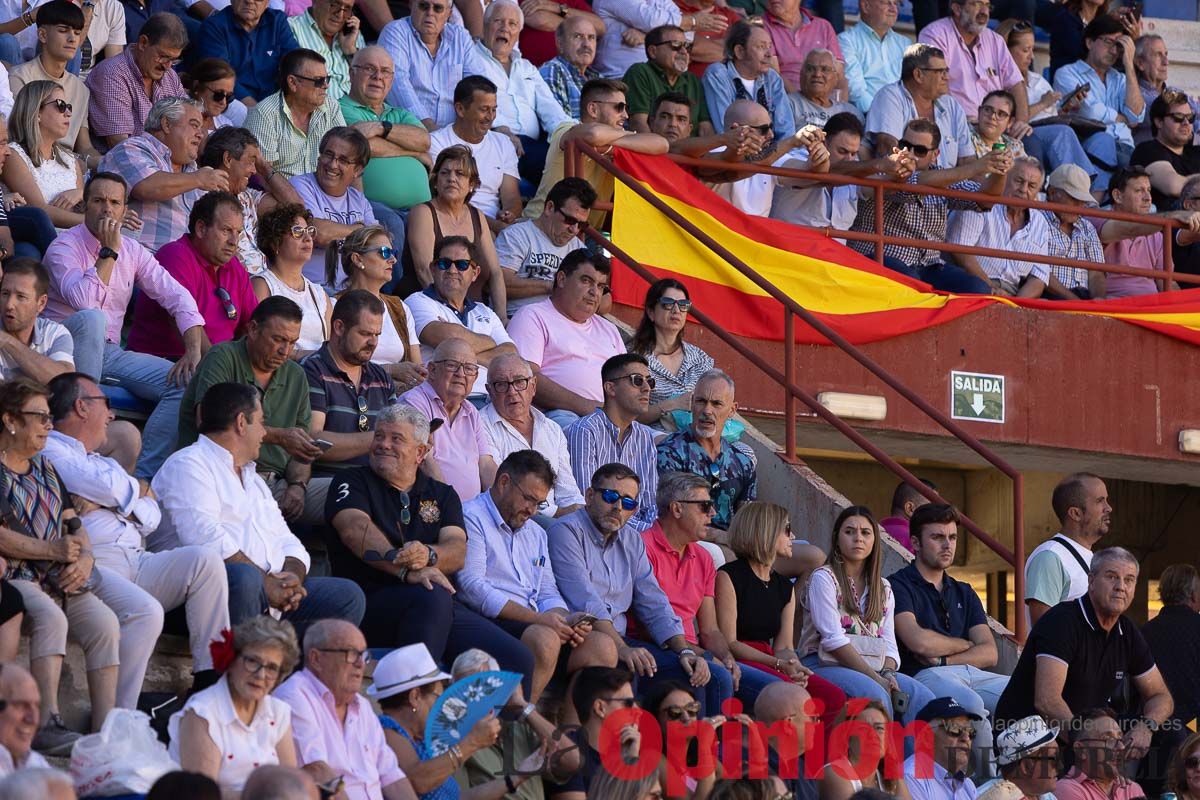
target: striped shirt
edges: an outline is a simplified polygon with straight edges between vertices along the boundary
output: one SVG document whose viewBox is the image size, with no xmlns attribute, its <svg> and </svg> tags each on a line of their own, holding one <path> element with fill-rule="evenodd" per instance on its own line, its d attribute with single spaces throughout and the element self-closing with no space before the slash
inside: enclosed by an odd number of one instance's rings
<svg viewBox="0 0 1200 800">
<path fill-rule="evenodd" d="M 115 172 L 126 180 L 131 190 L 139 183 L 159 173 L 196 172 L 196 163 L 190 163 L 177 170 L 169 147 L 150 133 L 144 132 L 121 142 L 104 156 L 99 167 L 100 171 Z M 192 189 L 169 200 L 159 201 L 141 201 L 130 198 L 127 206 L 141 217 L 143 226 L 137 238 L 150 252 L 157 252 L 160 247 L 187 234 L 189 217 L 192 206 L 205 192 L 200 189 Z"/>
<path fill-rule="evenodd" d="M 1069 235 L 1062 231 L 1058 217 L 1051 211 L 1038 211 L 1045 217 L 1049 230 L 1048 255 L 1097 263 L 1104 263 L 1103 247 L 1098 234 L 1091 222 L 1082 217 L 1076 220 Z M 1050 273 L 1065 289 L 1088 288 L 1089 282 L 1089 273 L 1087 269 L 1072 267 L 1050 265 Z"/>
<path fill-rule="evenodd" d="M 652 353 L 645 353 L 651 375 L 656 379 L 656 385 L 651 392 L 650 401 L 651 405 L 661 403 L 669 399 L 692 392 L 699 378 L 714 367 L 714 360 L 705 351 L 687 342 L 683 342 L 683 360 L 676 374 L 667 367 Z"/>
<path fill-rule="evenodd" d="M 948 210 L 978 211 L 979 207 L 975 202 L 924 194 L 895 192 L 884 196 L 884 234 L 891 236 L 926 240 L 934 243 L 946 241 Z M 944 262 L 941 251 L 933 247 L 927 248 L 909 247 L 889 244 L 884 246 L 884 256 L 895 258 L 910 266 L 926 266 Z M 861 193 L 857 216 L 851 230 L 856 231 L 875 232 L 875 194 L 869 191 Z M 849 241 L 850 248 L 874 258 L 875 243 L 863 241 Z M 955 190 L 978 193 L 981 187 L 975 181 L 961 181 L 950 187 Z M 914 172 L 907 182 L 917 185 L 919 172 Z"/>
<path fill-rule="evenodd" d="M 113 135 L 134 135 L 143 131 L 146 118 L 153 104 L 162 98 L 186 96 L 179 77 L 173 69 L 168 69 L 160 80 L 153 84 L 150 96 L 146 95 L 142 75 L 133 58 L 133 48 L 126 48 L 120 55 L 103 60 L 91 70 L 85 83 L 90 92 L 87 115 L 87 123 L 91 134 L 96 138 Z"/>
<path fill-rule="evenodd" d="M 634 420 L 625 434 L 624 441 L 619 441 L 619 433 L 615 425 L 601 408 L 580 419 L 566 430 L 568 449 L 577 484 L 581 487 L 591 487 L 593 474 L 602 466 L 614 462 L 621 463 L 633 470 L 640 478 L 639 508 L 626 526 L 639 533 L 649 527 L 657 517 L 656 495 L 657 487 L 657 453 L 652 429 Z"/>
<path fill-rule="evenodd" d="M 340 45 L 340 35 L 336 37 L 332 47 L 326 40 L 312 14 L 311 9 L 300 15 L 291 17 L 287 21 L 300 47 L 312 50 L 324 57 L 330 80 L 329 82 L 327 96 L 335 102 L 350 92 L 350 60 L 342 51 Z M 360 32 L 356 44 L 357 49 L 365 47 L 365 40 Z"/>
<path fill-rule="evenodd" d="M 439 128 L 454 123 L 453 95 L 455 87 L 462 78 L 472 75 L 484 75 L 485 69 L 471 36 L 462 26 L 448 22 L 442 32 L 436 53 L 432 55 L 415 31 L 409 17 L 387 23 L 380 34 L 378 43 L 393 58 L 397 77 L 387 98 L 388 104 L 410 111 L 422 120 L 432 119 Z"/>
<path fill-rule="evenodd" d="M 542 65 L 539 71 L 554 96 L 562 106 L 564 111 L 573 119 L 578 120 L 580 116 L 579 104 L 582 87 L 586 81 L 602 77 L 598 71 L 589 66 L 582 74 L 577 67 L 559 56 Z"/>
<path fill-rule="evenodd" d="M 358 385 L 335 363 L 327 341 L 319 350 L 308 355 L 300 362 L 308 381 L 311 411 L 325 415 L 322 430 L 338 433 L 357 433 L 374 429 L 376 417 L 381 410 L 397 401 L 395 386 L 384 368 L 372 362 L 363 365 Z M 337 464 L 322 462 L 320 467 L 329 468 L 368 464 L 366 452 L 359 456 Z"/>
<path fill-rule="evenodd" d="M 315 171 L 318 158 L 320 141 L 330 129 L 346 125 L 338 102 L 330 95 L 323 106 L 312 113 L 306 132 L 299 129 L 292 119 L 290 111 L 280 91 L 269 96 L 253 107 L 246 116 L 245 125 L 257 138 L 263 158 L 288 178 Z"/>
</svg>

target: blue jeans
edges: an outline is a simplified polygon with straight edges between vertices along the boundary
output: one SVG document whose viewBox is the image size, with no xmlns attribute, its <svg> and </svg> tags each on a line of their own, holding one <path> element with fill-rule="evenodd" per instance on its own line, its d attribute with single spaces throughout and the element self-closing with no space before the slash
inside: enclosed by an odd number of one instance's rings
<svg viewBox="0 0 1200 800">
<path fill-rule="evenodd" d="M 298 637 L 302 639 L 305 627 L 322 619 L 341 619 L 357 626 L 363 618 L 366 603 L 362 590 L 353 582 L 342 578 L 308 577 L 303 584 L 307 594 L 296 610 L 283 614 L 283 619 L 292 623 L 296 628 Z M 230 620 L 232 625 L 267 612 L 269 606 L 263 583 L 263 574 L 257 567 L 247 564 L 225 563 L 229 587 L 229 600 Z"/>
<path fill-rule="evenodd" d="M 885 256 L 883 263 L 885 267 L 911 278 L 928 283 L 938 290 L 960 294 L 974 293 L 979 294 L 991 294 L 991 287 L 984 281 L 955 265 L 941 263 L 930 265 L 908 265 L 899 259 L 891 256 Z"/>
<path fill-rule="evenodd" d="M 932 692 L 934 698 L 952 697 L 968 711 L 981 716 L 983 720 L 973 723 L 977 734 L 972 749 L 975 770 L 972 777 L 976 779 L 993 777 L 995 773 L 989 758 L 993 742 L 991 717 L 994 713 L 998 701 L 1009 681 L 1009 676 L 988 672 L 969 665 L 957 665 L 923 669 L 914 677 Z"/>
<path fill-rule="evenodd" d="M 40 261 L 49 245 L 57 237 L 57 232 L 47 213 L 42 209 L 31 206 L 17 206 L 8 213 L 9 226 L 14 242 L 14 255 L 33 258 Z"/>
<path fill-rule="evenodd" d="M 658 669 L 652 678 L 638 677 L 636 690 L 639 695 L 644 694 L 647 688 L 660 681 L 670 680 L 689 685 L 690 678 L 684 669 L 677 654 L 673 651 L 642 641 L 625 637 L 625 641 L 631 647 L 646 649 L 655 659 Z M 702 707 L 700 713 L 701 717 L 720 714 L 723 702 L 733 696 L 732 674 L 721 664 L 713 660 L 710 654 L 706 654 L 705 658 L 710 671 L 710 681 L 702 687 L 693 687 Z"/>
<path fill-rule="evenodd" d="M 22 54 L 22 49 L 15 35 L 11 34 L 0 34 L 0 60 L 11 67 L 21 64 L 25 61 Z"/>
<path fill-rule="evenodd" d="M 839 686 L 850 698 L 863 697 L 878 701 L 895 716 L 890 696 L 881 685 L 871 678 L 855 670 L 844 667 L 822 665 L 818 656 L 814 654 L 803 658 L 802 663 L 814 671 L 819 676 Z M 909 676 L 897 672 L 895 677 L 901 690 L 909 695 L 909 705 L 900 720 L 905 724 L 912 722 L 918 713 L 935 696 L 926 686 Z"/>
<path fill-rule="evenodd" d="M 180 403 L 186 386 L 168 385 L 167 376 L 173 365 L 170 361 L 156 356 L 124 350 L 116 344 L 106 341 L 107 316 L 102 310 L 91 309 L 77 312 L 62 321 L 73 337 L 76 369 L 99 381 L 120 386 L 139 398 L 157 403 L 143 430 L 143 448 L 134 472 L 138 478 L 151 479 L 168 456 L 174 451 L 177 440 Z"/>
<path fill-rule="evenodd" d="M 1099 168 L 1100 174 L 1093 182 L 1093 190 L 1107 190 L 1112 173 L 1118 168 L 1128 166 L 1132 151 L 1130 147 L 1110 133 L 1103 131 L 1087 137 L 1083 144 L 1084 149 L 1094 164 Z"/>
<path fill-rule="evenodd" d="M 1044 125 L 1033 128 L 1033 133 L 1023 140 L 1026 153 L 1042 162 L 1048 174 L 1061 165 L 1067 163 L 1075 164 L 1085 170 L 1093 180 L 1098 176 L 1100 171 L 1092 162 L 1073 129 L 1066 125 Z"/>
<path fill-rule="evenodd" d="M 553 410 L 544 411 L 545 416 L 565 431 L 571 425 L 580 419 L 580 416 L 571 411 L 562 409 L 555 409 Z"/>
<path fill-rule="evenodd" d="M 743 663 L 739 663 L 741 676 L 736 696 L 742 703 L 746 713 L 752 714 L 756 700 L 761 691 L 774 682 L 781 680 L 778 676 L 751 667 Z"/>
</svg>

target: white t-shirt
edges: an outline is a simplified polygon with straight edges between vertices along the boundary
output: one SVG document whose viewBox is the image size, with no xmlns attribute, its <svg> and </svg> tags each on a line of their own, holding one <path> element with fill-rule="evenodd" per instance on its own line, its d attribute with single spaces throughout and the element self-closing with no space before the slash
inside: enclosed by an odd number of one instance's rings
<svg viewBox="0 0 1200 800">
<path fill-rule="evenodd" d="M 506 135 L 490 130 L 479 144 L 473 144 L 459 137 L 451 125 L 439 129 L 430 134 L 430 154 L 435 163 L 439 152 L 451 146 L 460 145 L 468 147 L 474 155 L 481 185 L 473 194 L 470 203 L 489 217 L 494 219 L 500 211 L 500 200 L 499 193 L 504 176 L 510 176 L 519 181 L 517 153 L 511 141 Z"/>
<path fill-rule="evenodd" d="M 465 320 L 441 300 L 422 291 L 410 295 L 405 301 L 418 336 L 427 325 L 434 322 L 445 322 L 464 326 L 471 332 L 491 337 L 497 346 L 513 342 L 497 314 L 485 304 L 466 300 L 464 309 Z M 476 380 L 471 390 L 472 394 L 486 394 L 487 370 L 480 364 Z M 433 358 L 434 348 L 421 342 L 421 360 L 426 363 Z"/>
<path fill-rule="evenodd" d="M 584 243 L 578 237 L 574 237 L 561 247 L 554 244 L 532 220 L 524 220 L 506 228 L 498 235 L 495 245 L 501 267 L 515 271 L 520 278 L 541 280 L 547 282 L 547 296 L 560 262 L 572 251 L 584 247 Z M 536 295 L 528 297 L 508 300 L 508 307 L 510 317 L 518 308 L 544 299 L 545 295 Z"/>
<path fill-rule="evenodd" d="M 321 189 L 314 173 L 306 173 L 289 179 L 304 204 L 312 213 L 314 218 L 326 220 L 346 225 L 375 224 L 376 220 L 369 202 L 361 191 L 350 186 L 344 195 L 337 197 L 330 196 Z M 326 254 L 325 249 L 314 246 L 313 255 L 303 269 L 305 277 L 320 285 L 326 285 L 325 264 Z M 340 283 L 344 276 L 339 263 L 336 284 Z"/>
<path fill-rule="evenodd" d="M 61 324 L 39 316 L 35 321 L 30 343 L 31 350 L 56 362 L 67 364 L 69 369 L 74 370 L 73 349 L 73 339 L 67 328 Z M 15 359 L 0 351 L 0 380 L 8 380 L 23 375 Z"/>
<path fill-rule="evenodd" d="M 92 19 L 88 29 L 87 38 L 92 50 L 91 64 L 81 64 L 80 77 L 85 78 L 92 67 L 100 61 L 105 47 L 111 45 L 124 47 L 127 43 L 126 30 L 126 19 L 124 7 L 118 0 L 95 0 Z"/>
<path fill-rule="evenodd" d="M 406 361 L 409 345 L 419 345 L 419 339 L 416 330 L 412 311 L 405 302 L 406 330 L 402 334 L 396 329 L 391 313 L 385 310 L 382 333 L 379 339 L 372 361 L 378 364 L 391 364 Z"/>
</svg>

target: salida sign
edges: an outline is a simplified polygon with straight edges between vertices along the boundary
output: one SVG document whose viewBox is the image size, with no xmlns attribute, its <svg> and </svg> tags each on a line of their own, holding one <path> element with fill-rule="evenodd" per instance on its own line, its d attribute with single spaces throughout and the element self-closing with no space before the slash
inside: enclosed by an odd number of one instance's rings
<svg viewBox="0 0 1200 800">
<path fill-rule="evenodd" d="M 950 373 L 951 403 L 951 417 L 955 419 L 999 423 L 1005 422 L 1005 376 L 1000 375 L 953 371 Z"/>
</svg>

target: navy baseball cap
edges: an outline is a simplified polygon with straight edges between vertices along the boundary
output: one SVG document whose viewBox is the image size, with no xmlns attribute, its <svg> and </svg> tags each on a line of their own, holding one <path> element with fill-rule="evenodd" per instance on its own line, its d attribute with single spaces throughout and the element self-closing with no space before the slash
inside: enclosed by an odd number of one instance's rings
<svg viewBox="0 0 1200 800">
<path fill-rule="evenodd" d="M 941 697 L 933 700 L 926 704 L 917 715 L 916 719 L 925 722 L 954 718 L 963 717 L 973 721 L 980 721 L 983 717 L 970 711 L 964 707 L 953 698 L 949 697 Z"/>
</svg>

